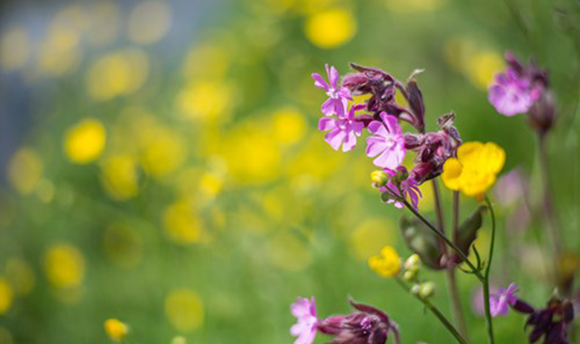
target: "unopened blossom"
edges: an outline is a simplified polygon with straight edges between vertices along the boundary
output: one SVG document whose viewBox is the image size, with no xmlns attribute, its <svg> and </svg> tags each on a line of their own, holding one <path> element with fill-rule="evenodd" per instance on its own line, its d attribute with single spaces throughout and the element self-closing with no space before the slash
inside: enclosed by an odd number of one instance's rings
<svg viewBox="0 0 580 344">
<path fill-rule="evenodd" d="M 325 116 L 330 116 L 335 115 L 339 117 L 343 117 L 347 114 L 348 101 L 353 99 L 352 98 L 349 90 L 340 86 L 339 81 L 340 75 L 334 66 L 329 67 L 328 63 L 325 66 L 329 82 L 327 82 L 319 73 L 314 73 L 311 75 L 315 81 L 314 86 L 325 90 L 328 98 L 322 105 L 321 109 Z"/>
<path fill-rule="evenodd" d="M 460 191 L 469 196 L 478 196 L 482 195 L 495 183 L 497 174 L 500 172 L 505 162 L 505 151 L 500 147 L 494 143 L 468 142 L 459 147 L 457 154 L 457 158 L 449 158 L 445 163 L 443 167 L 442 180 L 447 188 L 454 191 Z"/>
<path fill-rule="evenodd" d="M 297 323 L 291 327 L 290 331 L 292 335 L 297 337 L 293 344 L 311 344 L 314 340 L 316 334 L 318 319 L 316 315 L 315 302 L 314 296 L 310 299 L 298 297 L 296 302 L 291 305 L 291 312 L 297 319 Z"/>
<path fill-rule="evenodd" d="M 398 275 L 401 270 L 401 258 L 398 254 L 396 250 L 391 246 L 385 246 L 381 251 L 379 255 L 373 256 L 369 258 L 368 263 L 369 267 L 374 271 L 381 276 L 386 277 L 392 277 Z"/>
<path fill-rule="evenodd" d="M 552 298 L 548 303 L 546 307 L 542 309 L 534 309 L 533 307 L 519 299 L 512 308 L 520 313 L 530 314 L 526 322 L 525 328 L 532 327 L 532 329 L 528 336 L 529 343 L 536 343 L 543 337 L 543 343 L 552 344 L 573 344 L 568 338 L 568 327 L 573 326 L 574 314 L 574 307 L 572 302 L 566 299 Z"/>
<path fill-rule="evenodd" d="M 405 144 L 405 140 L 402 134 L 400 126 L 396 117 L 389 115 L 385 112 L 380 113 L 381 121 L 376 120 L 369 123 L 368 130 L 373 135 L 367 138 L 367 145 L 366 154 L 370 157 L 375 157 L 373 163 L 377 166 L 394 170 L 402 163 L 406 153 Z"/>
<path fill-rule="evenodd" d="M 320 131 L 328 131 L 325 137 L 325 141 L 335 150 L 338 150 L 342 146 L 342 151 L 344 152 L 352 150 L 356 144 L 358 138 L 362 133 L 362 129 L 365 127 L 363 123 L 356 121 L 355 116 L 355 112 L 360 109 L 364 108 L 364 105 L 353 105 L 345 117 L 324 117 L 319 120 L 318 127 Z"/>
<path fill-rule="evenodd" d="M 490 312 L 493 317 L 502 316 L 508 313 L 509 307 L 514 305 L 518 300 L 516 296 L 519 290 L 516 283 L 511 283 L 507 288 L 501 287 L 497 292 L 490 295 Z"/>
<path fill-rule="evenodd" d="M 349 301 L 356 311 L 348 315 L 338 315 L 328 317 L 321 321 L 318 327 L 319 331 L 325 334 L 334 336 L 332 343 L 335 344 L 385 344 L 390 332 L 394 333 L 395 343 L 400 343 L 400 340 L 397 325 L 391 321 L 385 313 L 371 306 L 357 303 L 351 300 Z"/>
</svg>

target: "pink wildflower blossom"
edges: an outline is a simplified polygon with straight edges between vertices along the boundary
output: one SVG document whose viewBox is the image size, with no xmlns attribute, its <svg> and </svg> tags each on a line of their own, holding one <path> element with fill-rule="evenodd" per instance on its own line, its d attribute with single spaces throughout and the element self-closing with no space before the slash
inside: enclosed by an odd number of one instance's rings
<svg viewBox="0 0 580 344">
<path fill-rule="evenodd" d="M 342 151 L 344 152 L 352 150 L 356 144 L 357 136 L 361 136 L 364 123 L 356 121 L 355 116 L 356 111 L 365 107 L 365 105 L 353 105 L 350 109 L 347 115 L 342 118 L 324 117 L 319 120 L 319 131 L 328 131 L 325 137 L 325 141 L 335 150 L 339 149 L 342 144 Z"/>
<path fill-rule="evenodd" d="M 293 344 L 310 344 L 314 341 L 317 329 L 318 319 L 316 315 L 315 302 L 314 296 L 310 299 L 298 297 L 296 302 L 291 305 L 291 312 L 297 319 L 297 323 L 292 326 L 290 330 L 291 334 L 297 337 Z"/>
<path fill-rule="evenodd" d="M 492 317 L 502 316 L 508 313 L 509 309 L 509 306 L 513 306 L 518 300 L 516 296 L 519 290 L 516 283 L 511 283 L 506 290 L 503 286 L 497 293 L 490 295 L 490 309 Z"/>
<path fill-rule="evenodd" d="M 340 118 L 346 115 L 349 100 L 352 100 L 349 90 L 338 85 L 339 77 L 340 77 L 338 72 L 334 66 L 329 67 L 328 63 L 325 66 L 329 82 L 327 83 L 321 75 L 315 72 L 311 75 L 315 81 L 314 85 L 318 88 L 325 89 L 328 99 L 322 104 L 321 109 L 325 116 L 330 116 L 334 114 Z"/>
<path fill-rule="evenodd" d="M 377 166 L 394 170 L 402 163 L 406 153 L 405 144 L 405 140 L 402 134 L 400 126 L 396 117 L 389 115 L 385 112 L 381 112 L 380 116 L 382 121 L 375 120 L 369 124 L 368 129 L 373 136 L 367 137 L 367 145 L 366 154 L 370 157 L 376 157 L 373 162 Z"/>
<path fill-rule="evenodd" d="M 526 113 L 539 98 L 540 94 L 540 90 L 532 86 L 531 81 L 524 76 L 519 75 L 514 69 L 508 68 L 504 74 L 497 74 L 495 81 L 489 88 L 489 93 L 488 98 L 490 102 L 496 109 L 499 113 L 510 117 L 522 113 Z"/>
</svg>

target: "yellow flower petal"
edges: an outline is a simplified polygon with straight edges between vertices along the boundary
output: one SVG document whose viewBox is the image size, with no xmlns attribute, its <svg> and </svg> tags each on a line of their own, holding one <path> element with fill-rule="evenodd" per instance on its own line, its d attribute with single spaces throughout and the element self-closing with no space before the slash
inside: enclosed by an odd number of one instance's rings
<svg viewBox="0 0 580 344">
<path fill-rule="evenodd" d="M 462 166 L 457 159 L 453 158 L 449 158 L 445 163 L 443 167 L 443 172 L 441 176 L 445 186 L 451 190 L 455 191 L 459 190 L 460 186 L 460 178 L 463 170 Z"/>
</svg>

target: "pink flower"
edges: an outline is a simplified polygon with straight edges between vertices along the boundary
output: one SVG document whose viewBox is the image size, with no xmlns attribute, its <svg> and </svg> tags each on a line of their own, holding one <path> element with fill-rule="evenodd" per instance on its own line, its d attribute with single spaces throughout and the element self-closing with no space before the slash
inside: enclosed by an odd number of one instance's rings
<svg viewBox="0 0 580 344">
<path fill-rule="evenodd" d="M 373 162 L 377 166 L 394 170 L 402 163 L 406 153 L 405 144 L 405 140 L 402 134 L 400 126 L 396 117 L 389 115 L 385 112 L 381 112 L 380 116 L 383 121 L 373 121 L 369 124 L 368 129 L 374 135 L 367 138 L 367 145 L 366 154 L 370 157 L 376 157 Z"/>
<path fill-rule="evenodd" d="M 401 171 L 403 175 L 408 175 L 407 171 L 405 167 L 399 166 L 396 171 L 385 169 L 384 172 L 389 176 L 390 180 L 385 186 L 380 188 L 381 193 L 389 193 L 392 197 L 385 202 L 388 204 L 393 204 L 396 208 L 401 209 L 404 207 L 404 203 L 399 200 L 400 199 L 409 200 L 412 207 L 417 210 L 419 201 L 422 196 L 422 194 L 418 187 L 417 181 L 412 178 L 408 178 L 397 184 L 392 179 L 397 175 L 397 171 Z"/>
<path fill-rule="evenodd" d="M 315 301 L 314 296 L 309 300 L 305 298 L 298 297 L 296 302 L 291 305 L 291 312 L 298 320 L 296 324 L 292 326 L 290 331 L 292 335 L 298 337 L 293 344 L 309 344 L 313 343 L 317 331 L 318 319 L 316 316 Z"/>
<path fill-rule="evenodd" d="M 532 86 L 532 83 L 526 76 L 520 75 L 512 68 L 508 68 L 504 74 L 497 74 L 495 81 L 489 88 L 488 100 L 496 109 L 499 113 L 509 117 L 522 113 L 526 113 L 539 98 L 540 94 L 539 88 Z"/>
<path fill-rule="evenodd" d="M 315 81 L 314 86 L 325 90 L 328 98 L 322 105 L 321 109 L 325 116 L 330 116 L 334 114 L 340 118 L 346 115 L 349 100 L 352 100 L 349 89 L 339 87 L 338 82 L 340 76 L 334 66 L 329 67 L 327 63 L 325 67 L 329 81 L 328 84 L 321 75 L 315 72 L 311 75 Z"/>
<path fill-rule="evenodd" d="M 355 111 L 359 110 L 365 107 L 365 105 L 355 105 L 350 108 L 350 110 L 346 116 L 342 118 L 324 117 L 319 120 L 319 131 L 328 131 L 325 137 L 325 141 L 335 150 L 338 150 L 341 145 L 343 152 L 352 150 L 356 144 L 356 136 L 361 136 L 364 124 L 355 120 Z"/>
<path fill-rule="evenodd" d="M 492 317 L 502 316 L 508 313 L 509 309 L 509 306 L 513 306 L 518 300 L 516 295 L 519 291 L 516 283 L 511 283 L 507 289 L 501 287 L 499 291 L 490 295 L 490 309 Z"/>
</svg>

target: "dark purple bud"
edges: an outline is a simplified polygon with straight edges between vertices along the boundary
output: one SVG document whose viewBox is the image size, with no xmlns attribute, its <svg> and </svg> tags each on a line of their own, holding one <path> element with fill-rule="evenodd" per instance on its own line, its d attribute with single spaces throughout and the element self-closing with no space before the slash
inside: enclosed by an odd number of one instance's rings
<svg viewBox="0 0 580 344">
<path fill-rule="evenodd" d="M 417 128 L 420 132 L 424 132 L 424 117 L 425 109 L 423 97 L 421 92 L 414 77 L 418 74 L 424 70 L 415 70 L 409 78 L 406 86 L 407 100 L 413 114 L 416 118 L 419 127 Z"/>
<path fill-rule="evenodd" d="M 531 314 L 534 312 L 534 308 L 530 305 L 524 301 L 520 300 L 522 299 L 517 299 L 517 301 L 512 305 L 511 305 L 513 309 L 519 312 L 524 313 Z"/>
<path fill-rule="evenodd" d="M 410 175 L 412 179 L 414 179 L 418 184 L 422 184 L 422 183 L 435 177 L 440 174 L 440 172 L 435 164 L 430 161 L 417 164 L 411 171 Z"/>
<path fill-rule="evenodd" d="M 538 90 L 538 92 L 541 93 L 538 100 L 532 106 L 529 111 L 530 116 L 528 117 L 531 126 L 537 130 L 540 135 L 544 135 L 552 128 L 555 121 L 556 115 L 555 102 L 551 91 L 543 89 Z"/>
<path fill-rule="evenodd" d="M 409 150 L 412 150 L 417 148 L 422 144 L 423 140 L 423 135 L 419 134 L 416 134 L 406 133 L 403 135 L 405 142 L 405 148 Z"/>
<path fill-rule="evenodd" d="M 505 53 L 504 57 L 508 65 L 520 76 L 524 74 L 525 72 L 524 68 L 520 61 L 509 51 Z"/>
<path fill-rule="evenodd" d="M 391 329 L 391 323 L 389 317 L 383 312 L 371 306 L 357 303 L 352 300 L 348 302 L 358 311 L 345 316 L 341 315 L 329 317 L 319 322 L 317 329 L 321 332 L 325 334 L 334 336 L 333 344 L 385 344 L 388 334 Z"/>
<path fill-rule="evenodd" d="M 394 81 L 394 79 L 391 75 L 380 69 L 372 67 L 365 67 L 354 63 L 350 63 L 351 68 L 361 73 L 363 73 L 368 77 L 374 80 L 378 80 L 392 82 Z"/>
<path fill-rule="evenodd" d="M 342 82 L 342 86 L 350 90 L 352 94 L 358 95 L 367 93 L 371 92 L 371 90 L 368 83 L 368 79 L 366 75 L 361 73 L 357 73 L 355 74 L 348 74 L 344 77 Z"/>
<path fill-rule="evenodd" d="M 569 300 L 564 300 L 562 303 L 561 310 L 564 322 L 567 323 L 571 323 L 574 318 L 574 307 L 573 303 Z"/>
</svg>

